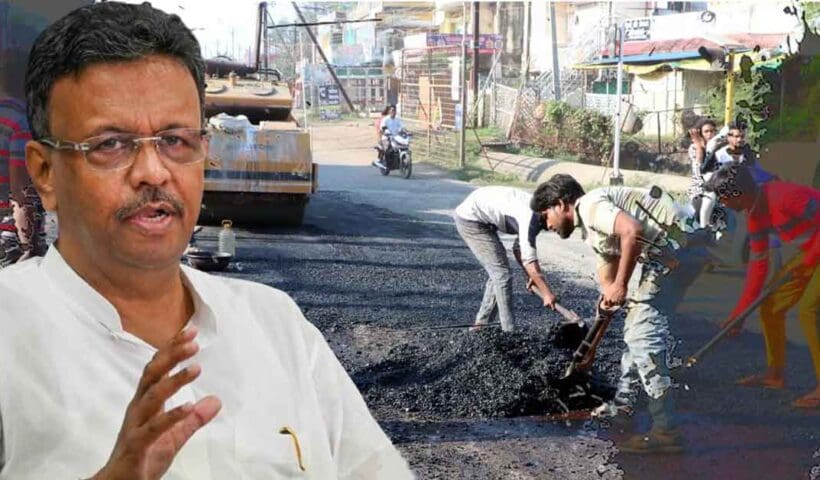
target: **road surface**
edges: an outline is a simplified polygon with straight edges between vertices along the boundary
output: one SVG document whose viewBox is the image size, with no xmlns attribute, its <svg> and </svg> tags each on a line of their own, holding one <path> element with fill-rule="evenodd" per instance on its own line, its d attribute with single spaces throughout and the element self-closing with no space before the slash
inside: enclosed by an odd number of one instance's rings
<svg viewBox="0 0 820 480">
<path fill-rule="evenodd" d="M 480 300 L 485 275 L 452 227 L 451 211 L 475 186 L 450 179 L 432 166 L 416 165 L 411 179 L 380 175 L 370 164 L 374 157 L 372 128 L 363 122 L 316 127 L 314 133 L 314 152 L 320 166 L 320 192 L 311 200 L 303 228 L 237 231 L 238 262 L 227 275 L 266 283 L 289 292 L 324 334 L 346 368 L 358 379 L 367 369 L 384 361 L 400 345 L 422 351 L 429 342 L 444 346 L 440 355 L 449 355 L 446 345 L 458 345 L 467 331 L 454 330 L 431 336 L 425 325 L 470 323 Z M 400 407 L 375 406 L 372 411 L 421 478 L 576 479 L 626 478 L 651 479 L 808 479 L 813 466 L 820 464 L 820 415 L 790 409 L 791 399 L 815 386 L 807 348 L 790 343 L 788 389 L 781 391 L 746 389 L 732 384 L 736 378 L 764 366 L 762 338 L 750 331 L 725 343 L 697 367 L 678 376 L 682 431 L 689 449 L 686 454 L 637 457 L 618 453 L 616 444 L 628 434 L 593 422 L 556 423 L 537 417 L 492 419 L 424 417 Z M 677 354 L 691 352 L 715 332 L 714 322 L 726 314 L 733 303 L 742 275 L 739 271 L 704 275 L 704 281 L 694 287 L 681 314 L 673 320 L 672 330 L 680 342 Z M 584 313 L 590 312 L 595 286 L 591 274 L 595 260 L 577 236 L 563 242 L 551 233 L 539 236 L 539 253 L 548 278 Z M 523 276 L 516 271 L 514 304 L 527 329 L 543 328 L 543 313 L 534 300 L 523 292 Z M 201 236 L 202 243 L 215 242 L 217 230 L 208 227 Z M 638 414 L 635 428 L 646 427 L 646 415 Z M 617 343 L 618 326 L 609 333 Z M 482 401 L 468 396 L 453 401 Z M 602 367 L 614 371 L 616 362 Z"/>
</svg>

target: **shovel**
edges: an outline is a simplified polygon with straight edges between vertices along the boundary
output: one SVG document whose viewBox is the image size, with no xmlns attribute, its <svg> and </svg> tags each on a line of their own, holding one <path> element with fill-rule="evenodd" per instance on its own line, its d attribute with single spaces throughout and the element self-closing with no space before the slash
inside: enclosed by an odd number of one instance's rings
<svg viewBox="0 0 820 480">
<path fill-rule="evenodd" d="M 412 330 L 442 330 L 455 329 L 470 328 L 475 327 L 481 329 L 496 327 L 502 325 L 498 322 L 494 322 L 485 324 L 477 325 L 473 323 L 469 324 L 446 325 L 430 326 L 425 326 L 415 327 L 409 328 Z"/>
<path fill-rule="evenodd" d="M 582 338 L 586 333 L 587 326 L 577 314 L 557 303 L 555 305 L 556 311 L 566 320 L 559 327 L 564 338 Z M 436 330 L 442 330 L 468 328 L 470 327 L 489 328 L 500 326 L 500 323 L 495 322 L 482 325 L 467 324 L 429 326 L 415 327 L 411 329 Z M 529 290 L 543 300 L 543 297 L 537 289 L 533 288 Z"/>
<path fill-rule="evenodd" d="M 710 340 L 687 359 L 684 365 L 688 368 L 695 366 L 705 354 L 709 351 L 733 329 L 738 324 L 754 312 L 757 307 L 776 290 L 789 281 L 791 278 L 791 274 L 786 274 L 781 277 L 774 280 L 768 286 L 764 288 L 760 295 L 741 312 L 728 324 L 723 328 Z"/>
<path fill-rule="evenodd" d="M 556 302 L 555 305 L 555 309 L 567 322 L 576 324 L 583 323 L 581 317 L 574 312 L 564 307 Z M 543 301 L 543 297 L 541 293 L 538 289 L 533 286 L 530 288 L 530 292 L 534 294 Z"/>
<path fill-rule="evenodd" d="M 562 379 L 570 378 L 575 372 L 585 372 L 591 369 L 594 362 L 597 349 L 613 317 L 620 308 L 607 309 L 603 307 L 602 298 L 598 298 L 596 316 L 592 327 L 588 331 L 584 339 L 573 354 L 572 360 Z"/>
<path fill-rule="evenodd" d="M 565 319 L 557 327 L 557 346 L 575 349 L 587 334 L 589 327 L 578 314 L 555 302 L 555 310 Z M 543 297 L 540 291 L 534 287 L 530 287 L 530 292 L 536 295 L 543 301 Z"/>
</svg>

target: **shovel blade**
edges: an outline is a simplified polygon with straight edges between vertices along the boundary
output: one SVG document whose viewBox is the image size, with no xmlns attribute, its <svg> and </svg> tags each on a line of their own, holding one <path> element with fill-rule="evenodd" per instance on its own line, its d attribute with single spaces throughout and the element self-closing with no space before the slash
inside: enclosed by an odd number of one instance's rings
<svg viewBox="0 0 820 480">
<path fill-rule="evenodd" d="M 563 376 L 561 379 L 564 380 L 568 379 L 574 375 L 575 371 L 575 364 L 573 361 L 568 367 Z"/>
</svg>

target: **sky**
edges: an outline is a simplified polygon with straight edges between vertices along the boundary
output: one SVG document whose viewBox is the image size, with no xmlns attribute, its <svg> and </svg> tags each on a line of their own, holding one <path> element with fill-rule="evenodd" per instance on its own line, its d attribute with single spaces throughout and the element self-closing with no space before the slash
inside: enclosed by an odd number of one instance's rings
<svg viewBox="0 0 820 480">
<path fill-rule="evenodd" d="M 245 61 L 248 47 L 252 50 L 255 42 L 255 32 L 256 18 L 259 0 L 149 0 L 154 7 L 180 16 L 188 27 L 192 29 L 202 48 L 204 57 L 208 58 L 221 54 L 226 54 L 240 61 Z M 280 23 L 284 20 L 295 21 L 295 15 L 290 1 L 268 1 L 268 8 L 275 21 Z M 142 4 L 144 0 L 120 0 L 129 3 Z"/>
</svg>

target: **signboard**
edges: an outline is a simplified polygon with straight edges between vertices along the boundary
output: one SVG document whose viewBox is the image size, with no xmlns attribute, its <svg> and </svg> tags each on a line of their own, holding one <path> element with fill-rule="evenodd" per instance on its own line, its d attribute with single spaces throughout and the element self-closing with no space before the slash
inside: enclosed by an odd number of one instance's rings
<svg viewBox="0 0 820 480">
<path fill-rule="evenodd" d="M 318 88 L 318 101 L 320 108 L 320 120 L 336 120 L 341 119 L 341 106 L 339 86 L 335 85 L 320 85 Z"/>
<path fill-rule="evenodd" d="M 325 121 L 330 120 L 337 120 L 341 119 L 341 112 L 336 110 L 320 109 L 320 119 Z"/>
<path fill-rule="evenodd" d="M 462 42 L 465 38 L 460 34 L 427 34 L 427 47 L 461 46 Z M 503 48 L 503 36 L 495 34 L 481 34 L 479 37 L 479 53 L 483 54 L 488 53 L 494 53 L 495 50 L 499 50 Z M 472 35 L 468 35 L 466 39 L 468 48 L 472 48 L 472 43 L 473 39 Z"/>
<path fill-rule="evenodd" d="M 319 101 L 321 105 L 326 106 L 337 106 L 341 104 L 340 99 L 340 94 L 338 86 L 334 85 L 329 85 L 325 86 L 318 86 L 319 94 Z"/>
<path fill-rule="evenodd" d="M 636 19 L 624 20 L 624 42 L 637 41 L 645 41 L 651 38 L 650 32 L 652 23 L 652 18 L 640 18 Z"/>
</svg>

